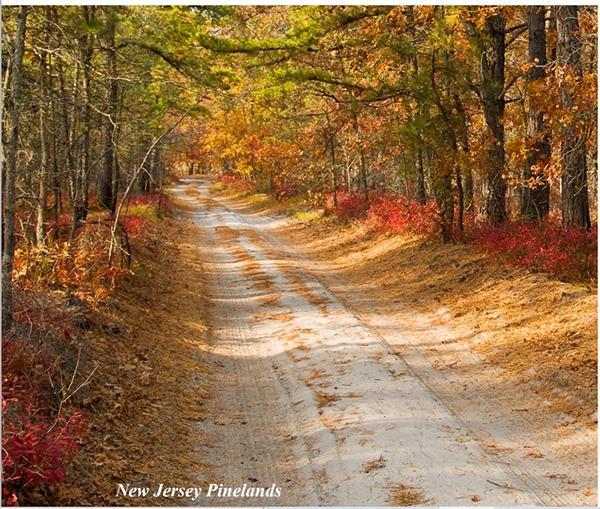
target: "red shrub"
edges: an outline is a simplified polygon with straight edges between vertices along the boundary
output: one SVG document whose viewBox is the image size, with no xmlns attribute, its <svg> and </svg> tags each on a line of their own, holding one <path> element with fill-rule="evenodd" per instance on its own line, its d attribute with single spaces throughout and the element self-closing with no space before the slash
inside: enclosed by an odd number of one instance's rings
<svg viewBox="0 0 600 509">
<path fill-rule="evenodd" d="M 31 344 L 20 339 L 3 340 L 2 373 L 2 422 L 3 426 L 2 441 L 2 505 L 17 505 L 27 501 L 27 491 L 63 480 L 66 465 L 75 451 L 85 427 L 83 416 L 76 412 L 67 417 L 56 415 L 57 402 L 53 402 L 52 391 L 48 375 L 52 368 L 47 352 L 34 350 Z"/>
<path fill-rule="evenodd" d="M 119 224 L 128 235 L 133 237 L 138 236 L 143 232 L 147 224 L 147 220 L 145 218 L 135 215 L 122 215 L 119 220 Z"/>
<path fill-rule="evenodd" d="M 597 267 L 597 230 L 586 231 L 575 229 L 564 229 L 548 221 L 541 224 L 537 223 L 506 223 L 497 227 L 485 226 L 480 226 L 473 231 L 473 242 L 484 247 L 491 253 L 499 256 L 505 261 L 513 265 L 526 267 L 535 271 L 547 272 L 565 280 L 583 280 L 596 277 Z"/>
<path fill-rule="evenodd" d="M 342 220 L 347 221 L 364 218 L 369 208 L 369 203 L 363 195 L 356 194 L 339 191 L 337 194 L 337 207 L 334 207 L 332 194 L 327 197 L 327 208 L 331 210 L 335 216 Z"/>
<path fill-rule="evenodd" d="M 373 199 L 372 203 L 367 212 L 367 221 L 378 229 L 379 231 L 387 233 L 399 233 L 403 231 L 410 231 L 423 234 L 432 235 L 439 231 L 439 227 L 437 221 L 439 216 L 437 206 L 432 200 L 422 204 L 415 200 L 411 200 L 403 196 L 396 197 L 384 196 L 378 196 Z"/>
</svg>

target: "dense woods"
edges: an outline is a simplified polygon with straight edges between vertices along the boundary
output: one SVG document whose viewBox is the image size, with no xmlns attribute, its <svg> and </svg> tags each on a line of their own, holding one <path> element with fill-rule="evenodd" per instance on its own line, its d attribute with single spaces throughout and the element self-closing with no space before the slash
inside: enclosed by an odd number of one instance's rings
<svg viewBox="0 0 600 509">
<path fill-rule="evenodd" d="M 512 250 L 529 263 L 552 273 L 557 266 L 572 279 L 594 279 L 597 207 L 597 9 L 589 6 L 467 6 L 126 7 L 90 6 L 5 7 L 3 11 L 2 68 L 3 328 L 19 325 L 22 309 L 14 302 L 13 293 L 46 287 L 68 289 L 83 298 L 101 299 L 116 277 L 130 268 L 128 238 L 139 225 L 134 207 L 151 202 L 160 210 L 169 204 L 162 191 L 167 176 L 210 172 L 240 189 L 267 192 L 278 200 L 301 200 L 304 206 L 323 207 L 343 220 L 368 219 L 385 231 L 413 230 L 448 242 L 477 241 L 492 250 Z M 55 473 L 11 479 L 15 488 L 19 483 L 61 478 Z"/>
<path fill-rule="evenodd" d="M 90 207 L 115 213 L 119 197 L 133 177 L 143 193 L 160 186 L 166 168 L 187 164 L 190 172 L 199 170 L 238 176 L 279 198 L 301 196 L 316 205 L 331 204 L 364 213 L 372 203 L 399 195 L 414 201 L 416 211 L 431 200 L 440 235 L 446 241 L 463 238 L 464 227 L 477 221 L 497 225 L 509 220 L 560 220 L 565 228 L 590 229 L 595 213 L 596 177 L 596 10 L 590 7 L 325 7 L 165 8 L 61 7 L 10 8 L 5 11 L 3 104 L 5 178 L 4 281 L 10 281 L 15 241 L 44 250 L 59 238 L 59 224 L 69 218 L 71 240 L 88 218 Z M 10 285 L 4 284 L 5 320 L 10 320 Z M 177 130 L 162 136 L 178 122 Z"/>
</svg>

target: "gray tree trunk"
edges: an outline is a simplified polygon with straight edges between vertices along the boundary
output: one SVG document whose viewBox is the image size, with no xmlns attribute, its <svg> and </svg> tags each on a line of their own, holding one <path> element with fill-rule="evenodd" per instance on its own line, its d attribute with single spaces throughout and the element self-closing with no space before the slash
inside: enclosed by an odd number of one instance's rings
<svg viewBox="0 0 600 509">
<path fill-rule="evenodd" d="M 480 95 L 486 124 L 492 133 L 493 145 L 487 153 L 487 172 L 484 179 L 484 192 L 483 215 L 493 224 L 499 224 L 507 219 L 506 204 L 506 195 L 507 185 L 503 178 L 505 161 L 503 117 L 505 106 L 504 94 L 505 78 L 505 18 L 502 13 L 489 16 L 485 22 L 485 28 L 481 34 L 472 24 L 466 26 L 478 51 L 480 63 L 479 67 Z"/>
<path fill-rule="evenodd" d="M 14 229 L 15 215 L 17 163 L 17 154 L 19 143 L 19 119 L 21 107 L 21 89 L 23 74 L 22 63 L 25 45 L 26 21 L 28 13 L 28 6 L 21 6 L 18 14 L 17 29 L 14 52 L 11 61 L 11 76 L 12 80 L 11 95 L 12 103 L 8 115 L 8 124 L 7 157 L 6 161 L 3 234 L 2 273 L 2 322 L 3 330 L 7 330 L 12 325 L 13 319 L 13 289 L 12 284 L 15 244 L 15 233 Z"/>
<path fill-rule="evenodd" d="M 591 227 L 587 181 L 586 148 L 584 139 L 578 135 L 573 125 L 568 125 L 563 127 L 561 135 L 562 185 L 562 216 L 563 224 L 568 227 L 577 227 L 587 229 Z M 582 72 L 581 59 L 581 42 L 578 35 L 579 31 L 578 6 L 554 6 L 557 34 L 557 65 L 567 73 L 572 72 L 579 76 Z M 574 104 L 572 91 L 568 84 L 563 84 L 561 92 L 562 107 L 570 111 Z"/>
<path fill-rule="evenodd" d="M 82 117 L 83 139 L 83 145 L 81 153 L 81 162 L 75 179 L 76 183 L 75 198 L 73 206 L 73 228 L 76 229 L 79 223 L 86 220 L 88 211 L 89 174 L 90 168 L 90 141 L 91 119 L 91 94 L 90 90 L 91 84 L 91 65 L 93 54 L 93 49 L 89 35 L 85 35 L 80 40 L 83 75 L 82 82 L 83 108 Z M 91 17 L 93 7 L 87 6 L 82 6 L 82 12 L 86 25 L 89 26 L 92 21 Z"/>
<path fill-rule="evenodd" d="M 45 243 L 46 238 L 45 227 L 47 211 L 48 177 L 49 156 L 48 145 L 47 109 L 49 100 L 48 85 L 48 70 L 46 50 L 49 49 L 50 21 L 50 7 L 46 7 L 45 25 L 46 37 L 46 48 L 42 49 L 40 57 L 40 93 L 39 116 L 40 148 L 40 162 L 39 181 L 38 198 L 36 206 L 36 243 L 38 247 L 42 247 Z"/>
<path fill-rule="evenodd" d="M 115 186 L 118 179 L 118 166 L 115 148 L 115 142 L 118 102 L 118 82 L 116 78 L 117 67 L 115 43 L 116 23 L 115 7 L 109 6 L 107 10 L 106 63 L 106 77 L 108 88 L 106 107 L 106 115 L 104 123 L 104 165 L 99 185 L 99 202 L 103 206 L 114 213 L 116 206 L 116 191 Z"/>
</svg>

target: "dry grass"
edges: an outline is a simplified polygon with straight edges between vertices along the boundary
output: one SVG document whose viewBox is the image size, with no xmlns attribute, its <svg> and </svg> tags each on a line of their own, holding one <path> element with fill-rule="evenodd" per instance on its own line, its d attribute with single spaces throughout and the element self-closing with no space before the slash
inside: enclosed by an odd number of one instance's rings
<svg viewBox="0 0 600 509">
<path fill-rule="evenodd" d="M 83 446 L 68 469 L 65 482 L 57 486 L 57 502 L 63 505 L 114 505 L 120 502 L 114 498 L 116 482 L 129 482 L 136 485 L 156 485 L 166 479 L 178 485 L 195 485 L 199 476 L 208 471 L 208 466 L 201 463 L 195 449 L 205 438 L 193 422 L 204 419 L 203 401 L 210 396 L 207 381 L 206 308 L 204 270 L 197 257 L 197 230 L 187 222 L 164 220 L 159 224 L 150 226 L 143 244 L 138 242 L 132 246 L 137 263 L 135 275 L 123 283 L 114 296 L 91 315 L 92 329 L 85 334 L 85 347 L 101 365 L 84 395 L 88 402 L 88 431 Z M 147 505 L 149 501 L 142 498 L 128 500 L 129 505 Z M 119 333 L 109 335 L 103 326 L 111 323 Z M 154 504 L 169 504 L 163 499 L 155 499 Z"/>
<path fill-rule="evenodd" d="M 338 401 L 342 398 L 338 395 L 333 393 L 328 393 L 321 391 L 315 391 L 315 397 L 317 401 L 319 408 L 322 408 L 336 401 Z"/>
<path fill-rule="evenodd" d="M 399 484 L 399 485 L 391 488 L 388 500 L 392 506 L 412 506 L 429 505 L 429 500 L 424 496 L 422 492 L 411 486 L 404 484 Z"/>
</svg>

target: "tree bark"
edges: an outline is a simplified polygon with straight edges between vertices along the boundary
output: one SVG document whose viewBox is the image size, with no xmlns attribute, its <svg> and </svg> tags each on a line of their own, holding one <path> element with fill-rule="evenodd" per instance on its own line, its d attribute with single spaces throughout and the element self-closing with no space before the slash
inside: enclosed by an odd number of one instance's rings
<svg viewBox="0 0 600 509">
<path fill-rule="evenodd" d="M 417 134 L 416 173 L 416 198 L 419 203 L 424 204 L 427 200 L 425 184 L 425 180 L 423 158 L 422 142 L 421 133 Z M 408 30 L 413 43 L 416 45 L 416 35 L 414 13 L 414 6 L 406 5 L 405 10 L 408 22 Z M 417 79 L 419 71 L 419 64 L 416 49 L 410 59 L 414 78 Z M 422 105 L 419 104 L 418 116 L 422 114 Z"/>
<path fill-rule="evenodd" d="M 330 121 L 329 115 L 326 115 L 327 123 L 327 127 L 329 134 L 329 138 L 328 143 L 330 152 L 331 162 L 331 183 L 333 203 L 334 208 L 337 208 L 338 204 L 337 193 L 337 189 L 338 185 L 337 180 L 337 169 L 335 147 L 335 135 L 332 129 Z"/>
<path fill-rule="evenodd" d="M 118 103 L 118 83 L 116 79 L 117 68 L 115 43 L 116 23 L 115 7 L 109 6 L 105 8 L 107 13 L 106 58 L 106 81 L 108 89 L 104 122 L 104 165 L 99 185 L 99 201 L 102 206 L 114 213 L 116 206 L 116 191 L 114 185 L 118 179 L 114 177 L 118 172 L 115 148 L 115 141 Z"/>
<path fill-rule="evenodd" d="M 481 34 L 471 25 L 467 27 L 479 53 L 479 67 L 480 95 L 486 124 L 491 133 L 493 145 L 487 152 L 487 163 L 488 169 L 484 183 L 485 187 L 484 192 L 483 214 L 491 224 L 497 225 L 507 219 L 506 204 L 506 194 L 507 186 L 503 176 L 505 161 L 503 116 L 505 107 L 504 93 L 505 79 L 505 18 L 503 13 L 488 16 L 485 22 L 485 30 Z"/>
<path fill-rule="evenodd" d="M 534 97 L 542 86 L 545 75 L 545 67 L 547 63 L 546 51 L 545 6 L 527 6 L 528 26 L 528 55 L 531 66 L 527 73 L 526 126 L 527 142 L 530 147 L 529 154 L 522 173 L 521 207 L 521 217 L 525 219 L 533 219 L 542 220 L 549 212 L 550 189 L 546 176 L 541 172 L 537 168 L 550 158 L 551 148 L 548 134 L 544 128 L 544 111 L 535 103 L 540 101 Z"/>
<path fill-rule="evenodd" d="M 425 184 L 424 166 L 423 159 L 423 152 L 420 146 L 417 150 L 416 164 L 417 182 L 417 189 L 416 195 L 418 203 L 424 204 L 427 200 Z"/>
<path fill-rule="evenodd" d="M 458 94 L 454 94 L 454 101 L 458 116 L 459 125 L 457 130 L 458 132 L 458 143 L 465 157 L 469 154 L 470 148 L 468 136 L 468 124 L 466 110 Z M 463 209 L 466 211 L 470 210 L 473 202 L 473 174 L 471 169 L 467 164 L 459 170 L 462 177 L 461 182 L 463 190 Z"/>
<path fill-rule="evenodd" d="M 3 330 L 7 330 L 13 323 L 13 289 L 12 284 L 15 246 L 15 233 L 14 229 L 15 217 L 16 194 L 17 156 L 19 144 L 19 121 L 22 100 L 21 93 L 23 74 L 22 63 L 25 45 L 26 22 L 28 13 L 28 6 L 22 6 L 19 11 L 17 21 L 17 31 L 14 51 L 11 61 L 11 76 L 12 80 L 11 95 L 12 102 L 8 115 L 9 126 L 8 130 L 5 192 L 4 207 L 2 269 L 2 324 Z"/>
<path fill-rule="evenodd" d="M 433 95 L 433 99 L 439 111 L 444 123 L 444 132 L 449 145 L 454 163 L 454 168 L 444 167 L 438 168 L 433 179 L 436 202 L 440 210 L 441 221 L 440 223 L 442 238 L 444 242 L 448 242 L 452 241 L 452 232 L 454 221 L 454 199 L 452 187 L 452 173 L 454 169 L 457 187 L 460 199 L 458 213 L 458 226 L 462 231 L 464 206 L 462 188 L 462 180 L 458 164 L 458 144 L 455 130 L 448 110 L 436 82 L 436 54 L 434 51 L 431 61 L 431 74 L 430 78 Z"/>
<path fill-rule="evenodd" d="M 48 177 L 49 154 L 48 140 L 47 109 L 50 98 L 48 83 L 49 76 L 46 51 L 49 49 L 50 23 L 50 7 L 46 7 L 45 16 L 46 47 L 41 49 L 40 60 L 40 89 L 39 118 L 40 160 L 39 185 L 36 209 L 36 243 L 38 247 L 43 247 L 45 243 L 46 237 L 45 227 L 47 211 Z"/>
<path fill-rule="evenodd" d="M 81 157 L 81 163 L 78 170 L 76 180 L 76 198 L 73 205 L 73 226 L 74 230 L 78 227 L 79 223 L 86 220 L 88 211 L 89 174 L 90 166 L 90 142 L 91 120 L 91 110 L 90 106 L 91 98 L 91 91 L 90 93 L 91 81 L 90 76 L 93 51 L 89 35 L 85 35 L 80 39 L 83 75 L 82 81 L 83 110 L 82 115 L 83 143 Z M 87 27 L 91 24 L 92 11 L 93 7 L 87 6 L 82 6 L 83 16 Z"/>
<path fill-rule="evenodd" d="M 561 134 L 562 186 L 562 218 L 564 226 L 586 229 L 591 228 L 587 182 L 586 149 L 584 137 L 579 136 L 574 125 L 570 124 L 563 127 Z M 554 8 L 557 33 L 557 61 L 559 70 L 565 73 L 574 73 L 577 78 L 582 75 L 581 56 L 581 43 L 579 36 L 578 6 L 558 6 Z M 561 89 L 561 100 L 563 108 L 568 111 L 572 110 L 574 104 L 573 93 L 569 84 L 563 82 Z"/>
<path fill-rule="evenodd" d="M 359 152 L 360 170 L 360 183 L 363 189 L 363 193 L 364 197 L 367 202 L 369 201 L 368 180 L 367 170 L 366 159 L 362 145 L 362 140 L 360 132 L 360 128 L 358 119 L 358 115 L 356 111 L 353 111 L 353 125 L 354 125 L 357 147 Z"/>
</svg>

